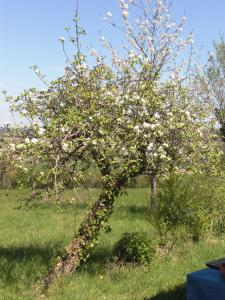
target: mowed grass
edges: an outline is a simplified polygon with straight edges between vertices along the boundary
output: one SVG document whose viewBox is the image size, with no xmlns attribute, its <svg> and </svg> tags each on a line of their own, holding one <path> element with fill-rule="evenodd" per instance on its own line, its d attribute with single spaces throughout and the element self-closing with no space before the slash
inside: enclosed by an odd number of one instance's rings
<svg viewBox="0 0 225 300">
<path fill-rule="evenodd" d="M 86 263 L 81 266 L 73 275 L 54 287 L 45 297 L 49 299 L 74 299 L 85 300 L 94 299 L 98 300 L 105 299 L 109 300 L 156 299 L 185 299 L 185 282 L 187 273 L 203 268 L 205 261 L 225 256 L 225 241 L 222 237 L 197 243 L 189 243 L 169 252 L 158 250 L 153 262 L 149 266 L 139 267 L 125 266 L 119 267 L 111 262 L 112 248 L 123 232 L 142 230 L 154 234 L 155 230 L 151 224 L 148 210 L 149 194 L 148 189 L 130 189 L 127 194 L 116 200 L 114 212 L 109 223 L 112 229 L 110 233 L 102 233 L 97 246 Z M 57 255 L 70 240 L 79 224 L 84 217 L 90 201 L 94 201 L 98 192 L 93 191 L 89 194 L 85 191 L 81 192 L 81 197 L 71 204 L 65 203 L 59 206 L 48 203 L 28 208 L 17 209 L 20 205 L 19 199 L 27 197 L 27 191 L 12 190 L 8 191 L 2 190 L 0 194 L 0 299 L 39 299 L 40 296 L 36 295 L 35 286 L 40 279 L 45 275 L 53 260 Z M 63 197 L 69 199 L 72 193 L 68 190 Z"/>
</svg>

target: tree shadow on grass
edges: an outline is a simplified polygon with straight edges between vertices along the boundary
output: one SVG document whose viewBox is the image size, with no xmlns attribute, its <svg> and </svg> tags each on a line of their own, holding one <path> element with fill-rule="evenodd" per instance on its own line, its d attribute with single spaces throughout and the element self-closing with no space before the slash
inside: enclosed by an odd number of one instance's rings
<svg viewBox="0 0 225 300">
<path fill-rule="evenodd" d="M 61 202 L 59 203 L 51 201 L 47 202 L 41 202 L 37 200 L 34 200 L 30 202 L 26 202 L 26 198 L 22 198 L 17 201 L 18 203 L 18 205 L 13 209 L 24 210 L 31 210 L 35 209 L 48 210 L 50 209 L 54 211 L 67 212 L 76 211 L 78 210 L 79 212 L 87 209 L 88 207 L 88 203 L 84 202 L 71 203 L 64 201 L 66 202 Z"/>
<path fill-rule="evenodd" d="M 124 211 L 131 215 L 132 215 L 132 217 L 143 219 L 144 218 L 149 219 L 149 211 L 147 206 L 143 206 L 129 205 L 118 205 L 120 206 L 116 206 L 116 211 L 117 209 L 119 214 L 121 210 L 122 211 Z"/>
<path fill-rule="evenodd" d="M 59 255 L 61 248 L 58 243 L 53 245 L 45 246 L 41 247 L 33 245 L 25 247 L 20 246 L 16 247 L 17 246 L 0 247 L 0 282 L 7 286 L 11 285 L 22 284 L 29 285 L 42 277 L 49 268 L 52 262 L 53 258 Z"/>
<path fill-rule="evenodd" d="M 14 246 L 0 247 L 0 285 L 10 286 L 15 285 L 24 285 L 29 286 L 33 284 L 43 277 L 47 273 L 55 259 L 55 258 L 61 254 L 64 248 L 61 243 L 57 243 L 41 247 L 33 245 L 27 246 Z M 94 249 L 86 263 L 82 263 L 80 267 L 76 272 L 80 273 L 84 272 L 87 273 L 91 276 L 95 276 L 101 270 L 105 268 L 105 264 L 111 259 L 111 249 L 107 247 L 99 247 Z"/>
<path fill-rule="evenodd" d="M 90 253 L 90 257 L 88 258 L 87 263 L 82 263 L 80 267 L 77 271 L 78 273 L 82 273 L 84 272 L 91 276 L 97 276 L 95 275 L 99 273 L 99 271 L 105 269 L 106 264 L 112 260 L 112 252 L 110 248 L 108 247 L 100 247 L 93 249 L 94 250 Z"/>
<path fill-rule="evenodd" d="M 185 300 L 186 298 L 186 285 L 184 284 L 182 285 L 177 286 L 173 289 L 168 291 L 163 291 L 156 295 L 156 296 L 151 297 L 147 297 L 143 300 Z"/>
</svg>

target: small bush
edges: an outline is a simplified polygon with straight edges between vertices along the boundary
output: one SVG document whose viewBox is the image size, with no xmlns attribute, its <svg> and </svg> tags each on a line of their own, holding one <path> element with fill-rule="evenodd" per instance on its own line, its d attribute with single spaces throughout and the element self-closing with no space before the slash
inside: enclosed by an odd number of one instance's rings
<svg viewBox="0 0 225 300">
<path fill-rule="evenodd" d="M 142 232 L 127 232 L 129 233 L 124 233 L 121 238 L 115 245 L 113 250 L 113 254 L 117 261 L 121 262 L 125 262 L 141 264 L 149 264 L 151 261 L 154 255 L 156 247 L 156 239 L 153 237 L 149 237 L 146 233 Z"/>
</svg>

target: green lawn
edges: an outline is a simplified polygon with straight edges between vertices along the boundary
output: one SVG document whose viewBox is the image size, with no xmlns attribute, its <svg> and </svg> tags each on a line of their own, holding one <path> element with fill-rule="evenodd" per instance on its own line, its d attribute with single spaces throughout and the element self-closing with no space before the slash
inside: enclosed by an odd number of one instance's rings
<svg viewBox="0 0 225 300">
<path fill-rule="evenodd" d="M 128 195 L 121 196 L 116 202 L 114 212 L 110 220 L 112 231 L 106 234 L 102 233 L 98 244 L 90 258 L 73 276 L 51 290 L 46 299 L 75 299 L 83 300 L 94 299 L 99 300 L 103 299 L 112 300 L 117 299 L 121 300 L 144 299 L 185 299 L 185 282 L 187 273 L 203 268 L 206 260 L 223 257 L 225 253 L 225 238 L 209 239 L 205 242 L 189 243 L 172 252 L 159 250 L 151 264 L 144 267 L 118 267 L 110 262 L 112 247 L 124 231 L 141 230 L 153 232 L 148 212 L 148 201 L 149 191 L 145 189 L 130 189 Z M 18 209 L 19 204 L 18 199 L 26 197 L 26 191 L 5 191 L 1 190 L 0 195 L 0 299 L 36 299 L 35 292 L 35 284 L 47 271 L 51 263 L 51 259 L 67 244 L 85 214 L 89 197 L 86 192 L 75 203 L 59 206 L 47 203 L 36 207 Z M 69 190 L 64 197 L 70 198 Z M 96 193 L 92 192 L 90 197 L 95 197 Z"/>
</svg>

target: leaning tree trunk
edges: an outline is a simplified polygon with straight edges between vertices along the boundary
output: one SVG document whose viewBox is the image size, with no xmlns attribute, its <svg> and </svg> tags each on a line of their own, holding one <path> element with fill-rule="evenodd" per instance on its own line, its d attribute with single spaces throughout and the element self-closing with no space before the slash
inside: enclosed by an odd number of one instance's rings
<svg viewBox="0 0 225 300">
<path fill-rule="evenodd" d="M 77 234 L 75 236 L 71 242 L 66 248 L 65 252 L 60 258 L 53 268 L 49 272 L 41 284 L 41 288 L 44 290 L 49 288 L 53 283 L 63 275 L 67 275 L 71 274 L 79 267 L 81 263 L 86 257 L 89 251 L 95 244 L 99 233 L 104 224 L 108 219 L 109 216 L 112 212 L 113 204 L 114 200 L 118 195 L 122 189 L 126 185 L 129 178 L 125 173 L 124 175 L 109 181 L 104 187 L 98 199 L 92 207 L 85 221 L 81 224 Z"/>
<path fill-rule="evenodd" d="M 65 250 L 64 254 L 61 256 L 41 283 L 41 290 L 43 291 L 47 289 L 58 279 L 63 275 L 69 275 L 73 273 L 87 257 L 91 248 L 95 245 L 100 231 L 104 226 L 113 210 L 114 200 L 127 185 L 130 179 L 134 178 L 138 175 L 144 173 L 146 169 L 146 162 L 145 149 L 140 148 L 140 156 L 134 164 L 133 160 L 122 173 L 112 176 L 106 175 L 107 180 L 97 201 L 93 205 L 84 222 L 80 226 L 79 230 Z M 105 170 L 106 174 L 110 170 Z"/>
</svg>

